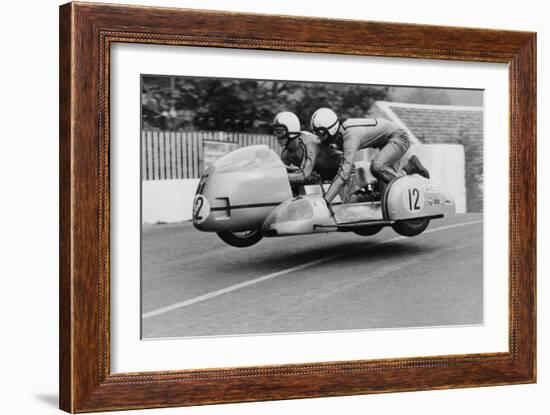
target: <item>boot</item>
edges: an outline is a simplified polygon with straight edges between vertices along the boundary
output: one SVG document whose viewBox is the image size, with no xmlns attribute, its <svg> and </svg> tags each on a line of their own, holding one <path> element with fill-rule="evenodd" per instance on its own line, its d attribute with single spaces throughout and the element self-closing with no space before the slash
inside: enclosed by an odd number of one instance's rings
<svg viewBox="0 0 550 415">
<path fill-rule="evenodd" d="M 348 203 L 355 203 L 372 202 L 381 200 L 381 193 L 375 190 L 368 185 L 360 189 L 351 196 Z"/>
<path fill-rule="evenodd" d="M 430 177 L 429 171 L 424 167 L 419 159 L 416 155 L 412 155 L 414 156 L 411 156 L 407 164 L 403 168 L 403 169 L 408 175 L 417 174 L 429 179 Z"/>
</svg>

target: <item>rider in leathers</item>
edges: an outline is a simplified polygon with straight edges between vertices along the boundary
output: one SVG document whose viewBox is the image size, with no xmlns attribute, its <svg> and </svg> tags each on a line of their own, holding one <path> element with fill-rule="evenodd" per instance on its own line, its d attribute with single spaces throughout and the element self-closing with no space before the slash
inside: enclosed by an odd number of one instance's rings
<svg viewBox="0 0 550 415">
<path fill-rule="evenodd" d="M 323 145 L 317 136 L 309 132 L 300 130 L 300 123 L 298 118 L 294 113 L 285 111 L 276 115 L 273 124 L 273 131 L 283 149 L 281 153 L 281 159 L 286 166 L 291 169 L 288 175 L 290 183 L 293 187 L 306 184 L 315 184 L 325 180 L 331 180 L 337 172 L 342 161 L 342 152 L 337 150 L 331 146 Z"/>
<path fill-rule="evenodd" d="M 422 165 L 415 155 L 410 158 L 408 164 L 397 172 L 395 168 L 410 146 L 410 140 L 406 132 L 396 124 L 386 119 L 364 118 L 348 119 L 344 121 L 340 121 L 332 110 L 325 108 L 321 108 L 314 113 L 311 120 L 311 127 L 323 142 L 327 141 L 335 143 L 343 150 L 343 160 L 340 167 L 324 197 L 327 203 L 331 202 L 340 192 L 349 181 L 354 172 L 354 160 L 357 152 L 362 149 L 369 148 L 376 148 L 381 150 L 372 161 L 370 167 L 371 172 L 382 188 L 395 178 L 403 175 L 417 173 L 425 177 L 429 177 L 429 173 Z M 343 192 L 344 202 L 349 202 L 351 193 Z"/>
</svg>

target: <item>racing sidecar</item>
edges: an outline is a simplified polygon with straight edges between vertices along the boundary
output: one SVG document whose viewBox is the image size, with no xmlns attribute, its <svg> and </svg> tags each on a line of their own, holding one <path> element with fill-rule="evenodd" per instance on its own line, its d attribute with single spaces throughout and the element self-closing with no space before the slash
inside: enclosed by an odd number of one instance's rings
<svg viewBox="0 0 550 415">
<path fill-rule="evenodd" d="M 301 195 L 294 197 L 288 178 L 285 166 L 275 152 L 263 144 L 238 149 L 222 157 L 206 170 L 198 184 L 193 207 L 193 223 L 198 230 L 217 233 L 222 240 L 232 246 L 241 247 L 252 246 L 264 237 L 285 236 L 337 231 L 350 231 L 363 236 L 373 235 L 386 226 L 391 226 L 399 235 L 414 236 L 424 231 L 432 220 L 455 212 L 454 202 L 451 196 L 432 181 L 417 175 L 399 177 L 387 185 L 380 200 L 368 202 L 342 204 L 337 197 L 329 207 L 323 198 L 324 188 L 320 185 L 305 186 Z M 358 163 L 357 168 L 363 170 L 362 177 L 369 176 L 367 165 Z"/>
</svg>

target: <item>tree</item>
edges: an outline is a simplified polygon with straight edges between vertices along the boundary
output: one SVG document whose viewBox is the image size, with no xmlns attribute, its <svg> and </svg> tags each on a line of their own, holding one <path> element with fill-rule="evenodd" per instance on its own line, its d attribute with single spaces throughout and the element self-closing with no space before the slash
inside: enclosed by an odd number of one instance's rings
<svg viewBox="0 0 550 415">
<path fill-rule="evenodd" d="M 308 127 L 310 115 L 318 108 L 325 106 L 331 108 L 341 117 L 357 117 L 364 116 L 374 101 L 386 98 L 389 88 L 363 85 L 315 83 L 268 80 L 247 80 L 233 79 L 147 76 L 142 78 L 142 117 L 144 129 L 185 129 L 234 130 L 246 132 L 267 132 L 275 115 L 279 112 L 286 110 L 295 112 L 301 120 L 303 129 Z"/>
</svg>

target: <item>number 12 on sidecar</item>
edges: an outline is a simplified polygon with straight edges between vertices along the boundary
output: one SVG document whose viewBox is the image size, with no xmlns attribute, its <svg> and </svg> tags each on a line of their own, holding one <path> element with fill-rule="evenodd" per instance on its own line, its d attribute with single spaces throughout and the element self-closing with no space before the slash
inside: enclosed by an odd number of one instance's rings
<svg viewBox="0 0 550 415">
<path fill-rule="evenodd" d="M 342 204 L 337 197 L 329 207 L 323 198 L 321 185 L 304 186 L 304 195 L 294 197 L 289 182 L 286 168 L 275 152 L 263 144 L 238 149 L 225 155 L 212 164 L 204 173 L 199 182 L 194 200 L 192 217 L 194 226 L 200 231 L 215 232 L 227 244 L 237 247 L 250 247 L 265 237 L 274 237 L 320 233 L 350 231 L 363 236 L 374 235 L 386 226 L 391 226 L 399 235 L 414 236 L 424 232 L 431 220 L 455 213 L 455 206 L 452 197 L 431 180 L 415 175 L 398 177 L 387 185 L 379 201 Z"/>
</svg>

